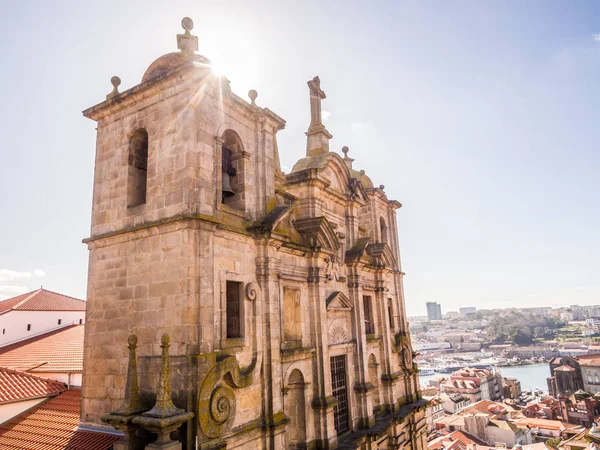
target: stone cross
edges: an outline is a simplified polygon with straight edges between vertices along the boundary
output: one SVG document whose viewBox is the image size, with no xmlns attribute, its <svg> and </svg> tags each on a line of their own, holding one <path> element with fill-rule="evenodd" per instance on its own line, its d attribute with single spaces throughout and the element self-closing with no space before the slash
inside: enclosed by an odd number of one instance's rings
<svg viewBox="0 0 600 450">
<path fill-rule="evenodd" d="M 310 92 L 311 127 L 314 125 L 322 125 L 321 105 L 321 101 L 326 98 L 326 94 L 320 87 L 320 80 L 318 75 L 311 80 L 307 82 Z"/>
<path fill-rule="evenodd" d="M 322 100 L 326 98 L 326 93 L 320 88 L 320 78 L 317 76 L 307 82 L 310 93 L 310 98 L 311 120 L 310 125 L 306 133 L 307 137 L 307 156 L 315 156 L 320 154 L 329 152 L 329 140 L 333 137 L 326 129 L 322 122 L 321 105 Z"/>
</svg>

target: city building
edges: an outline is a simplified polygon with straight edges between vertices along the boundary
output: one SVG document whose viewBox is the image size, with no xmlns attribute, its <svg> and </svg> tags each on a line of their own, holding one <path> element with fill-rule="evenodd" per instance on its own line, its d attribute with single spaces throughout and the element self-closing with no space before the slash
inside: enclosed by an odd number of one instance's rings
<svg viewBox="0 0 600 450">
<path fill-rule="evenodd" d="M 470 404 L 471 402 L 469 398 L 460 394 L 442 392 L 439 397 L 442 401 L 443 407 L 445 411 L 450 414 L 454 414 L 463 410 L 466 406 Z"/>
<path fill-rule="evenodd" d="M 515 378 L 509 377 L 504 377 L 503 380 L 504 384 L 503 385 L 503 392 L 504 398 L 513 399 L 518 399 L 521 394 L 521 385 L 519 380 Z"/>
<path fill-rule="evenodd" d="M 430 320 L 442 320 L 443 318 L 440 304 L 435 302 L 428 302 L 426 303 L 427 309 L 427 313 L 429 321 Z"/>
<path fill-rule="evenodd" d="M 584 388 L 582 374 L 578 359 L 569 356 L 563 357 L 555 357 L 549 362 L 550 375 L 547 379 L 549 392 L 551 396 L 558 399 L 561 396 L 569 396 L 573 394 L 577 391 Z"/>
<path fill-rule="evenodd" d="M 564 421 L 574 424 L 589 427 L 594 423 L 594 420 L 598 413 L 599 408 L 596 399 L 590 394 L 582 390 L 579 390 L 569 397 L 561 397 L 559 400 L 561 416 Z"/>
<path fill-rule="evenodd" d="M 532 444 L 532 439 L 531 430 L 526 427 L 519 427 L 517 424 L 507 420 L 493 419 L 488 415 L 483 413 L 465 415 L 464 420 L 465 426 L 464 431 L 490 445 L 500 442 L 512 447 L 516 445 Z"/>
<path fill-rule="evenodd" d="M 8 299 L 0 302 L 0 347 L 71 325 L 85 323 L 85 316 L 86 302 L 75 298 L 39 288 L 40 289 Z"/>
<path fill-rule="evenodd" d="M 468 397 L 472 403 L 482 400 L 494 400 L 501 399 L 503 394 L 502 386 L 503 382 L 500 372 L 483 369 L 467 368 L 463 368 L 452 373 L 440 386 L 441 392 L 454 393 L 458 393 Z"/>
<path fill-rule="evenodd" d="M 119 92 L 120 79 L 112 77 L 113 90 L 102 102 L 84 111 L 84 116 L 96 122 L 97 137 L 90 237 L 85 240 L 90 251 L 81 420 L 84 427 L 107 426 L 102 419 L 121 427 L 122 405 L 131 401 L 126 375 L 134 357 L 130 352 L 137 350 L 140 405 L 128 409 L 126 439 L 135 447 L 140 438 L 134 427 L 152 429 L 150 423 L 169 424 L 186 448 L 271 449 L 296 448 L 425 448 L 425 401 L 422 397 L 406 318 L 396 216 L 400 203 L 387 197 L 384 186 L 374 184 L 364 171 L 356 170 L 345 146 L 342 157 L 329 149 L 330 134 L 322 121 L 321 105 L 326 96 L 318 76 L 307 82 L 310 117 L 305 156 L 285 175 L 281 169 L 276 135 L 286 122 L 268 108 L 257 106 L 257 91 L 249 91 L 247 101 L 233 93 L 227 79 L 211 71 L 209 59 L 196 53 L 198 46 L 191 19 L 185 18 L 176 42 L 180 51 L 162 56 L 148 67 L 139 85 Z M 170 364 L 173 407 L 158 420 L 151 411 L 156 396 L 165 397 L 164 383 L 157 388 L 157 374 L 168 374 Z"/>
<path fill-rule="evenodd" d="M 428 431 L 429 433 L 435 429 L 435 422 L 446 415 L 442 400 L 439 396 L 435 396 L 430 398 L 426 409 L 426 420 Z"/>
<path fill-rule="evenodd" d="M 459 309 L 459 314 L 462 316 L 466 316 L 471 314 L 475 314 L 477 310 L 476 307 L 462 307 L 460 308 Z"/>
<path fill-rule="evenodd" d="M 589 355 L 581 355 L 576 358 L 579 363 L 583 382 L 583 390 L 590 393 L 595 394 L 600 392 L 600 354 L 591 354 Z"/>
</svg>

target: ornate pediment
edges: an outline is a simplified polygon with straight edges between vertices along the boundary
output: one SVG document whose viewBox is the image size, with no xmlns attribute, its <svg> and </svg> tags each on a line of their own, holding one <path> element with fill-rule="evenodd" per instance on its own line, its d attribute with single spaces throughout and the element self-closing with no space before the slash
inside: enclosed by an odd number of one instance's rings
<svg viewBox="0 0 600 450">
<path fill-rule="evenodd" d="M 329 222 L 323 215 L 319 217 L 306 217 L 295 220 L 293 224 L 294 227 L 302 237 L 304 244 L 315 250 L 328 250 L 336 252 L 339 248 L 340 244 L 333 228 Z"/>
<path fill-rule="evenodd" d="M 346 251 L 345 256 L 345 263 L 348 264 L 358 263 L 362 258 L 365 254 L 365 249 L 366 249 L 370 239 L 369 237 L 365 237 L 357 240 L 351 248 Z"/>
<path fill-rule="evenodd" d="M 273 231 L 278 224 L 286 217 L 291 210 L 293 206 L 290 205 L 286 206 L 277 206 L 271 211 L 260 219 L 250 226 L 250 230 L 254 231 L 263 232 L 269 232 Z"/>
<path fill-rule="evenodd" d="M 328 310 L 352 310 L 352 303 L 348 297 L 344 293 L 340 291 L 335 291 L 330 294 L 326 300 L 326 305 Z"/>
<path fill-rule="evenodd" d="M 366 246 L 366 251 L 370 257 L 372 261 L 376 266 L 384 268 L 396 268 L 397 264 L 394 256 L 389 246 L 385 243 L 374 243 Z"/>
</svg>

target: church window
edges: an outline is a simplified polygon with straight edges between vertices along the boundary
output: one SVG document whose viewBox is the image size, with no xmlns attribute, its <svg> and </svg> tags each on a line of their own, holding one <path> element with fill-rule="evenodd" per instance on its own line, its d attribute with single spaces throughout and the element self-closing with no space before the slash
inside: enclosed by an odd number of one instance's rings
<svg viewBox="0 0 600 450">
<path fill-rule="evenodd" d="M 83 322 L 83 320 L 81 319 L 79 319 L 79 324 L 82 324 Z"/>
<path fill-rule="evenodd" d="M 237 338 L 242 337 L 241 320 L 241 283 L 233 281 L 226 281 L 226 322 L 227 338 Z"/>
<path fill-rule="evenodd" d="M 596 373 L 594 378 L 595 384 L 600 384 L 600 378 L 598 374 L 599 373 Z"/>
<path fill-rule="evenodd" d="M 371 296 L 363 296 L 364 319 L 365 325 L 365 334 L 374 334 L 375 330 L 373 318 L 372 305 L 372 300 Z"/>
<path fill-rule="evenodd" d="M 142 128 L 134 132 L 130 140 L 128 159 L 128 206 L 133 207 L 146 203 L 147 195 L 147 179 L 148 157 L 148 134 L 146 130 Z"/>
<path fill-rule="evenodd" d="M 349 426 L 349 412 L 347 384 L 346 355 L 339 355 L 330 357 L 332 388 L 332 395 L 337 400 L 337 404 L 334 408 L 334 425 L 338 435 L 348 430 Z"/>
<path fill-rule="evenodd" d="M 381 243 L 387 243 L 387 235 L 388 233 L 387 226 L 383 218 L 381 216 L 380 221 L 380 235 Z"/>
<path fill-rule="evenodd" d="M 302 336 L 301 329 L 301 309 L 300 302 L 301 304 L 300 290 L 292 288 L 284 288 L 283 291 L 284 303 L 283 307 L 284 333 L 284 341 L 301 341 Z"/>
<path fill-rule="evenodd" d="M 31 331 L 31 324 L 28 324 L 27 327 L 27 331 Z"/>
<path fill-rule="evenodd" d="M 388 313 L 389 325 L 390 329 L 394 329 L 394 322 L 393 311 L 392 298 L 388 299 Z"/>
</svg>

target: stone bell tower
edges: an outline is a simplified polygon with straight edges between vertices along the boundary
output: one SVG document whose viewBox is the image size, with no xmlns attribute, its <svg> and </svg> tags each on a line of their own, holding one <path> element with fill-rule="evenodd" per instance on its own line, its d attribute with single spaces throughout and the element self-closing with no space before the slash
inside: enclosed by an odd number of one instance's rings
<svg viewBox="0 0 600 450">
<path fill-rule="evenodd" d="M 161 367 L 161 335 L 169 334 L 173 402 L 179 408 L 196 413 L 196 418 L 188 420 L 179 431 L 179 440 L 191 449 L 196 440 L 208 442 L 220 438 L 223 430 L 257 420 L 262 414 L 261 391 L 262 317 L 257 299 L 262 293 L 256 282 L 255 247 L 245 228 L 254 219 L 265 214 L 269 200 L 275 197 L 276 183 L 282 178 L 274 135 L 286 125 L 282 118 L 256 104 L 257 92 L 251 90 L 249 102 L 232 93 L 228 80 L 213 73 L 208 59 L 196 53 L 199 39 L 191 34 L 193 23 L 188 17 L 181 22 L 185 32 L 176 36 L 179 51 L 161 56 L 148 67 L 139 84 L 121 92 L 119 77 L 112 77 L 113 89 L 102 102 L 84 111 L 84 116 L 98 122 L 90 237 L 84 240 L 90 250 L 86 333 L 85 337 L 82 423 L 102 427 L 101 417 L 118 409 L 126 395 L 127 345 L 129 335 L 136 335 L 140 396 L 143 409 L 150 409 L 155 401 L 157 380 Z M 259 426 L 253 435 L 276 442 L 277 427 L 271 427 L 268 437 Z M 212 415 L 203 410 L 219 406 L 219 411 Z"/>
</svg>

